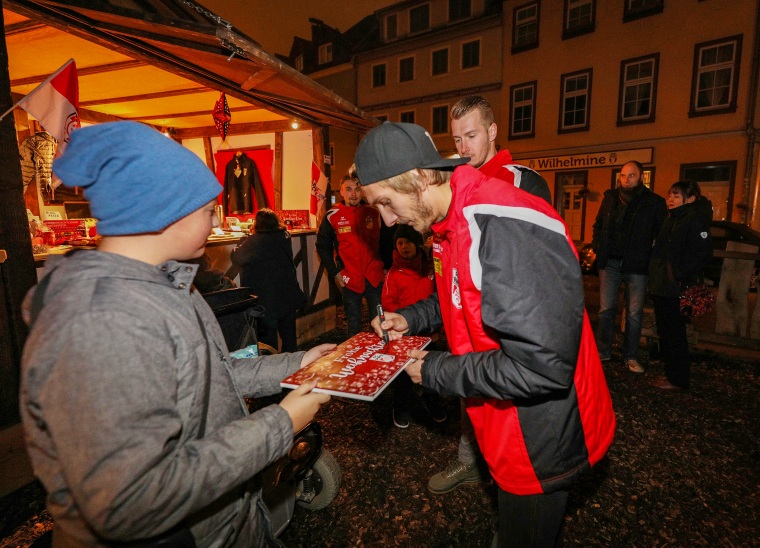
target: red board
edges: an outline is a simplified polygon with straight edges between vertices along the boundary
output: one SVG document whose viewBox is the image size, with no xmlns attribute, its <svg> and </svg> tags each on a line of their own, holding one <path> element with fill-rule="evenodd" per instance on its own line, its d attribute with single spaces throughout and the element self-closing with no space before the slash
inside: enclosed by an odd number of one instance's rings
<svg viewBox="0 0 760 548">
<path fill-rule="evenodd" d="M 430 337 L 414 336 L 403 337 L 386 345 L 375 333 L 363 332 L 338 345 L 334 351 L 288 377 L 280 383 L 282 387 L 295 388 L 301 384 L 316 378 L 318 383 L 314 391 L 348 398 L 373 401 L 413 359 L 407 356 L 408 351 L 415 349 L 422 349 L 430 343 Z"/>
</svg>

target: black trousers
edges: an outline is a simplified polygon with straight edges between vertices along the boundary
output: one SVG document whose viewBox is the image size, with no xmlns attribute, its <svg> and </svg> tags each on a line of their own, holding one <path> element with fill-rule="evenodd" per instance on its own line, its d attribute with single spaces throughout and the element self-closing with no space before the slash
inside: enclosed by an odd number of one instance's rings
<svg viewBox="0 0 760 548">
<path fill-rule="evenodd" d="M 665 375 L 672 384 L 684 388 L 688 388 L 690 375 L 690 359 L 686 329 L 686 319 L 680 312 L 680 298 L 652 296 L 654 306 L 656 323 L 660 344 L 661 355 L 665 362 Z"/>
<path fill-rule="evenodd" d="M 296 312 L 294 311 L 289 314 L 280 318 L 273 318 L 265 316 L 257 321 L 257 336 L 259 341 L 268 345 L 276 349 L 278 348 L 278 333 L 282 343 L 281 353 L 297 351 L 296 322 Z"/>
<path fill-rule="evenodd" d="M 498 497 L 499 517 L 498 548 L 558 547 L 562 545 L 562 528 L 568 496 L 568 491 L 559 491 L 547 494 L 531 495 L 514 495 L 499 489 Z"/>
</svg>

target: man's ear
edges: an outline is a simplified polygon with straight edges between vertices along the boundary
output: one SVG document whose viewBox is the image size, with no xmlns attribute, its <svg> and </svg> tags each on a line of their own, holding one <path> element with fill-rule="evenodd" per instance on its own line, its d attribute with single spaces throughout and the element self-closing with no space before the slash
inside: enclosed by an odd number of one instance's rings
<svg viewBox="0 0 760 548">
<path fill-rule="evenodd" d="M 488 130 L 488 134 L 489 142 L 491 142 L 495 140 L 497 135 L 497 126 L 495 122 L 489 126 Z"/>
</svg>

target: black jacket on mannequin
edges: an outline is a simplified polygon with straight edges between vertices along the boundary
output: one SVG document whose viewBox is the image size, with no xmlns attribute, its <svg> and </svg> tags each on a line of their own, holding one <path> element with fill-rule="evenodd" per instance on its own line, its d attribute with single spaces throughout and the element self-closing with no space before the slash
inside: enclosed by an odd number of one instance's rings
<svg viewBox="0 0 760 548">
<path fill-rule="evenodd" d="M 243 153 L 238 152 L 228 163 L 225 169 L 225 180 L 223 200 L 223 205 L 227 214 L 241 214 L 252 213 L 261 208 L 270 207 L 266 200 L 259 172 L 253 160 Z"/>
</svg>

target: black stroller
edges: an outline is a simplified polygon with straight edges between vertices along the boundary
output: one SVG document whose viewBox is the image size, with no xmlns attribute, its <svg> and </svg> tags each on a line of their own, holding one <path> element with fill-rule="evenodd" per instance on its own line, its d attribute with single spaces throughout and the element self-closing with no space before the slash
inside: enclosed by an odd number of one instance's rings
<svg viewBox="0 0 760 548">
<path fill-rule="evenodd" d="M 287 455 L 274 463 L 263 472 L 263 498 L 272 515 L 274 532 L 278 537 L 291 521 L 296 503 L 310 510 L 319 510 L 329 505 L 336 495 L 341 481 L 341 469 L 331 453 L 322 447 L 322 432 L 319 422 L 312 422 L 294 436 L 294 441 Z M 256 331 L 256 321 L 266 313 L 263 307 L 257 304 L 256 296 L 252 295 L 249 288 L 231 288 L 204 294 L 206 300 L 217 318 L 229 349 L 233 351 L 257 344 Z M 258 355 L 276 354 L 278 350 L 258 342 Z M 256 407 L 255 402 L 248 401 L 249 408 Z"/>
</svg>

